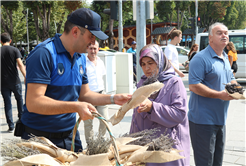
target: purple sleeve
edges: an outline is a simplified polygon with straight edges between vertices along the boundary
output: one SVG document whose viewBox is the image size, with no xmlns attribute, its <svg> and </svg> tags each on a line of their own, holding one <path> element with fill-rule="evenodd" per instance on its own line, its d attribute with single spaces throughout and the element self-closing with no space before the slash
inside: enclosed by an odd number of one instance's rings
<svg viewBox="0 0 246 166">
<path fill-rule="evenodd" d="M 152 121 L 157 123 L 163 126 L 165 126 L 169 128 L 176 126 L 184 120 L 186 116 L 187 112 L 187 97 L 186 90 L 182 81 L 180 78 L 176 77 L 175 81 L 168 81 L 166 85 L 162 88 L 158 96 L 153 102 L 152 111 L 151 109 L 151 114 L 147 115 L 151 122 Z"/>
</svg>

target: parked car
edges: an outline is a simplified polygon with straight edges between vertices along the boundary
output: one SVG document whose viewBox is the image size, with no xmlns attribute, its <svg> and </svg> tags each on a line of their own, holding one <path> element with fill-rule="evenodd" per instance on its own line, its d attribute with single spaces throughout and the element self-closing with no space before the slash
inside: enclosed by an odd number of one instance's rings
<svg viewBox="0 0 246 166">
<path fill-rule="evenodd" d="M 188 60 L 188 56 L 189 50 L 184 48 L 185 47 L 180 46 L 176 46 L 176 48 L 178 52 L 178 59 L 180 64 L 179 69 L 181 70 L 185 70 L 184 65 L 183 67 L 182 63 Z M 161 47 L 163 51 L 164 53 L 164 51 L 167 46 L 161 46 Z"/>
</svg>

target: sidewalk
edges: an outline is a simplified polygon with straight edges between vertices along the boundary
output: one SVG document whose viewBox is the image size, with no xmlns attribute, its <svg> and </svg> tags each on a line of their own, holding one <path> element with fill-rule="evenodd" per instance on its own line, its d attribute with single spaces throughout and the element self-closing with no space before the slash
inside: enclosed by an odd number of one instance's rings
<svg viewBox="0 0 246 166">
<path fill-rule="evenodd" d="M 245 136 L 246 132 L 245 119 L 245 111 L 246 101 L 240 100 L 233 100 L 230 105 L 228 115 L 227 124 L 227 128 L 225 152 L 224 156 L 223 165 L 230 166 L 246 165 L 246 146 L 245 141 L 246 137 Z M 129 132 L 131 120 L 132 110 L 127 112 L 124 118 L 120 123 L 115 126 L 110 125 L 113 135 L 117 137 L 126 133 Z M 4 106 L 2 97 L 0 97 L 0 106 L 1 114 L 0 113 L 1 133 L 0 137 L 1 141 L 7 139 L 18 138 L 13 136 L 13 133 L 7 133 L 8 128 L 5 117 L 4 110 Z M 78 130 L 79 130 L 83 146 L 86 146 L 84 132 L 84 126 L 82 121 L 79 126 Z M 13 118 L 15 123 L 17 120 L 17 111 L 16 102 L 12 94 L 12 100 Z M 109 117 L 111 117 L 120 107 L 117 105 L 109 105 Z M 93 122 L 94 128 L 94 132 L 96 133 L 98 129 L 99 121 L 96 117 Z M 190 95 L 187 84 L 187 75 L 183 80 L 187 90 L 188 99 Z M 191 147 L 191 159 L 190 165 L 194 165 L 193 152 Z M 23 77 L 21 77 L 23 85 L 23 97 L 24 99 L 25 89 L 24 84 Z M 0 165 L 4 163 L 1 158 Z M 107 135 L 109 137 L 108 132 Z"/>
</svg>

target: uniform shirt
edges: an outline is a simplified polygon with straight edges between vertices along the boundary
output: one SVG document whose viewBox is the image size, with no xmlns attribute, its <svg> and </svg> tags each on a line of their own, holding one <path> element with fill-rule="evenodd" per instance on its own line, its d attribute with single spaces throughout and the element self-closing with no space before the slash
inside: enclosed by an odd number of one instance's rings
<svg viewBox="0 0 246 166">
<path fill-rule="evenodd" d="M 223 51 L 224 58 L 219 57 L 214 51 L 210 45 L 195 55 L 189 65 L 189 84 L 198 84 L 200 83 L 205 85 L 208 87 L 217 91 L 221 91 L 225 89 L 225 85 L 235 79 L 232 72 L 231 73 L 231 68 L 229 63 L 228 58 Z M 201 96 L 193 92 L 191 92 L 189 103 L 189 111 L 188 116 L 190 121 L 197 124 L 218 125 L 225 125 L 226 121 L 228 108 L 229 104 L 229 101 L 224 101 L 224 100 L 206 97 Z"/>
<path fill-rule="evenodd" d="M 16 60 L 21 57 L 20 51 L 16 48 L 12 46 L 5 45 L 1 47 L 0 46 L 1 52 L 1 87 L 7 87 L 22 83 L 21 82 L 18 73 L 17 65 L 17 61 Z"/>
<path fill-rule="evenodd" d="M 178 52 L 175 46 L 176 45 L 168 44 L 164 51 L 165 56 L 166 54 L 167 59 L 169 59 L 171 61 L 175 68 L 179 70 L 179 65 L 178 56 Z"/>
<path fill-rule="evenodd" d="M 97 65 L 90 61 L 88 57 L 86 57 L 86 69 L 87 75 L 89 82 L 89 86 L 90 90 L 95 91 L 93 92 L 98 92 L 104 90 L 104 85 L 103 76 L 106 75 L 106 70 L 103 62 L 97 55 Z"/>
<path fill-rule="evenodd" d="M 71 57 L 62 44 L 60 38 L 61 34 L 56 34 L 54 38 L 48 39 L 42 43 L 37 46 L 32 50 L 27 59 L 26 68 L 26 83 L 32 83 L 47 84 L 47 89 L 44 95 L 55 100 L 64 101 L 77 101 L 79 96 L 82 84 L 87 84 L 88 82 L 87 76 L 85 71 L 86 69 L 86 57 L 76 53 Z M 32 113 L 28 111 L 26 105 L 24 105 L 24 112 L 22 116 L 22 120 L 23 124 L 31 128 L 43 131 L 56 133 L 57 132 L 62 132 L 72 130 L 76 122 L 76 113 L 70 113 L 55 115 L 43 115 Z M 26 88 L 27 91 L 27 85 Z"/>
</svg>

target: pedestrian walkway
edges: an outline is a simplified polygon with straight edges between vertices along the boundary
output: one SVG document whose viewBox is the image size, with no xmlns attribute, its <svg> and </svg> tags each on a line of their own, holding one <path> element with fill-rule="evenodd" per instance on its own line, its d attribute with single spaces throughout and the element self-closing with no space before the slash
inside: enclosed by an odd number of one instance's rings
<svg viewBox="0 0 246 166">
<path fill-rule="evenodd" d="M 227 166 L 231 166 L 246 165 L 246 140 L 245 142 L 246 136 L 246 128 L 245 123 L 246 115 L 245 117 L 246 105 L 246 101 L 242 100 L 233 100 L 230 104 L 228 115 L 226 130 L 227 130 L 225 152 L 224 156 L 223 165 Z M 118 124 L 114 126 L 110 125 L 112 132 L 115 137 L 119 137 L 119 136 L 129 132 L 131 120 L 132 110 L 129 110 L 122 121 Z M 0 96 L 0 107 L 1 115 L 0 113 L 1 132 L 0 136 L 1 140 L 17 138 L 13 136 L 13 133 L 7 133 L 8 128 L 5 117 L 4 113 L 4 109 L 3 100 Z M 85 140 L 84 131 L 83 120 L 79 126 L 78 130 L 79 130 L 82 143 L 85 149 L 86 144 Z M 17 115 L 17 111 L 16 102 L 12 94 L 12 100 L 13 118 L 15 123 L 18 119 Z M 109 117 L 111 117 L 121 106 L 115 105 L 109 105 Z M 94 127 L 94 131 L 96 134 L 99 124 L 99 119 L 94 118 L 93 123 Z M 183 80 L 187 90 L 188 99 L 190 94 L 187 83 L 187 75 Z M 191 158 L 190 165 L 194 166 L 193 152 L 191 147 Z M 23 85 L 23 98 L 24 96 L 25 90 L 23 78 L 20 74 Z M 1 158 L 0 165 L 4 163 Z M 108 132 L 107 135 L 109 137 Z"/>
</svg>

